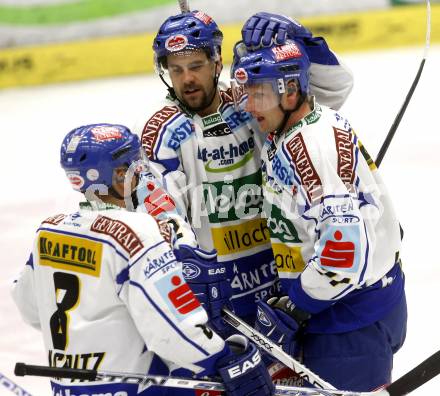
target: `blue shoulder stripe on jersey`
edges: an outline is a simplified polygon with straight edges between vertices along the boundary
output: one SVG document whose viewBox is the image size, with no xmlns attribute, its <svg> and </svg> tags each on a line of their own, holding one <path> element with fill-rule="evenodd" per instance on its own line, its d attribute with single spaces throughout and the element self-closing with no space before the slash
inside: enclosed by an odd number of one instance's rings
<svg viewBox="0 0 440 396">
<path fill-rule="evenodd" d="M 354 139 L 353 143 L 354 147 L 355 160 L 353 170 L 354 174 L 358 177 L 356 173 L 357 165 L 358 167 L 359 157 L 359 153 L 360 151 L 357 145 L 356 146 L 357 140 L 358 140 L 356 135 L 354 135 Z"/>
<path fill-rule="evenodd" d="M 154 162 L 158 163 L 161 165 L 165 168 L 168 171 L 161 174 L 164 175 L 169 172 L 177 170 L 180 164 L 180 162 L 178 158 L 172 158 L 168 159 L 162 159 L 164 160 L 155 159 Z"/>
<path fill-rule="evenodd" d="M 128 266 L 124 268 L 117 274 L 116 279 L 117 284 L 121 285 L 127 281 L 129 280 L 129 269 L 130 269 L 132 265 L 128 265 Z M 171 260 L 155 270 L 154 272 L 149 273 L 149 277 L 153 276 L 156 272 L 161 271 L 165 265 L 168 265 L 172 263 L 177 262 L 177 260 Z M 120 290 L 117 294 L 119 295 Z"/>
<path fill-rule="evenodd" d="M 104 243 L 112 247 L 118 255 L 122 257 L 125 261 L 128 261 L 128 257 L 127 257 L 121 252 L 110 242 L 106 240 L 99 238 L 88 236 L 67 231 L 65 231 L 49 228 L 44 227 L 40 227 L 37 231 L 37 232 L 41 230 L 48 231 L 55 233 L 57 233 L 71 236 L 75 236 L 81 238 Z"/>
<path fill-rule="evenodd" d="M 159 135 L 159 139 L 155 146 L 154 150 L 154 154 L 156 159 L 158 158 L 158 153 L 162 145 L 162 141 L 164 137 L 164 136 L 167 132 L 168 126 L 172 123 L 178 118 L 184 114 L 180 110 L 178 113 L 169 120 L 162 126 L 161 131 Z"/>
<path fill-rule="evenodd" d="M 32 269 L 34 269 L 33 258 L 33 254 L 31 253 L 25 265 L 29 265 Z"/>
<path fill-rule="evenodd" d="M 293 173 L 293 177 L 294 179 L 301 188 L 298 189 L 304 201 L 305 202 L 309 203 L 310 202 L 305 192 L 305 189 L 303 188 L 301 179 L 297 173 L 294 165 L 292 160 L 289 160 L 289 166 Z M 281 145 L 281 150 L 284 155 L 287 159 L 291 159 L 291 155 L 286 152 L 286 149 L 284 144 Z"/>
<path fill-rule="evenodd" d="M 364 278 L 365 272 L 368 264 L 369 254 L 369 242 L 368 233 L 365 222 L 363 222 L 364 224 L 365 237 L 366 245 L 365 254 L 365 258 L 364 265 L 362 271 L 360 275 L 359 283 L 362 283 Z"/>
<path fill-rule="evenodd" d="M 207 356 L 211 355 L 210 354 L 186 336 L 168 317 L 154 302 L 150 297 L 143 287 L 143 286 L 136 282 L 130 280 L 129 284 L 134 286 L 140 289 L 140 290 L 144 295 L 145 297 L 149 302 L 156 310 L 180 336 L 180 337 L 186 341 L 202 353 Z"/>
<path fill-rule="evenodd" d="M 152 249 L 156 248 L 157 247 L 162 244 L 167 243 L 165 240 L 163 240 L 159 242 L 152 246 L 151 246 L 142 253 L 133 263 L 129 265 L 130 268 L 134 265 Z"/>
<path fill-rule="evenodd" d="M 116 282 L 119 284 L 122 284 L 128 280 L 129 280 L 129 269 L 134 265 L 147 253 L 152 249 L 164 243 L 166 243 L 167 242 L 163 240 L 150 247 L 143 252 L 133 263 L 129 264 L 119 272 L 116 278 Z"/>
</svg>

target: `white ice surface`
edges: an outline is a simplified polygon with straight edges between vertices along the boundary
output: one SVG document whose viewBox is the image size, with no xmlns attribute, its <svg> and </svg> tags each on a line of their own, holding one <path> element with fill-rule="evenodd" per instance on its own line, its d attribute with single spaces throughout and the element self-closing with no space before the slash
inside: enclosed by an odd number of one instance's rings
<svg viewBox="0 0 440 396">
<path fill-rule="evenodd" d="M 149 113 L 151 106 L 164 92 L 161 82 L 153 76 L 137 76 L 96 81 L 70 83 L 40 87 L 11 89 L 0 91 L 0 156 L 2 175 L 0 201 L 0 263 L 3 274 L 0 279 L 0 372 L 26 389 L 34 396 L 47 396 L 51 393 L 47 379 L 31 377 L 15 377 L 12 372 L 16 361 L 21 361 L 32 364 L 47 364 L 40 334 L 22 322 L 9 294 L 10 283 L 27 259 L 34 231 L 41 220 L 53 214 L 74 210 L 80 195 L 72 191 L 58 163 L 60 142 L 68 131 L 79 125 L 98 122 L 111 122 L 131 125 L 142 111 Z M 440 262 L 435 246 L 440 244 L 439 233 L 436 224 L 440 224 L 439 193 L 440 155 L 440 129 L 438 125 L 438 96 L 440 89 L 440 46 L 433 46 L 431 50 L 420 82 L 381 168 L 383 176 L 391 193 L 405 231 L 403 258 L 407 281 L 406 286 L 409 310 L 408 333 L 406 343 L 396 356 L 393 377 L 397 378 L 440 348 L 439 324 Z M 345 55 L 344 60 L 354 73 L 355 87 L 342 111 L 351 122 L 370 154 L 375 157 L 414 78 L 423 54 L 423 49 L 419 47 L 401 50 Z M 440 379 L 435 379 L 417 391 L 413 395 L 440 395 Z M 7 396 L 12 393 L 0 383 L 0 396 Z"/>
</svg>

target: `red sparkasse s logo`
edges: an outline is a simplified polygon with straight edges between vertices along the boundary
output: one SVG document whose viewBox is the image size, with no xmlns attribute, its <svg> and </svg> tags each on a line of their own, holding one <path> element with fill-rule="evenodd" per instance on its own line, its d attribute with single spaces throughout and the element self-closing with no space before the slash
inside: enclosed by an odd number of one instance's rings
<svg viewBox="0 0 440 396">
<path fill-rule="evenodd" d="M 118 128 L 110 126 L 98 126 L 100 127 L 95 127 L 91 129 L 91 131 L 94 137 L 97 141 L 102 141 L 122 138 L 122 134 L 120 130 Z"/>
<path fill-rule="evenodd" d="M 277 62 L 293 58 L 298 58 L 302 56 L 302 54 L 300 50 L 295 43 L 290 43 L 281 46 L 277 46 L 272 49 L 273 53 L 275 54 L 275 58 Z"/>
<path fill-rule="evenodd" d="M 144 204 L 147 211 L 151 216 L 155 217 L 164 212 L 171 212 L 177 209 L 173 200 L 167 193 L 163 188 L 156 187 L 154 183 L 148 182 L 146 186 L 150 193 L 144 200 Z"/>
<path fill-rule="evenodd" d="M 234 74 L 235 76 L 235 78 L 239 84 L 244 84 L 246 83 L 248 79 L 248 75 L 245 69 L 244 68 L 240 68 L 236 70 Z"/>
<path fill-rule="evenodd" d="M 176 287 L 168 293 L 168 298 L 179 313 L 184 314 L 191 312 L 201 306 L 200 302 L 192 291 L 187 283 L 182 280 L 179 276 L 176 275 L 171 277 L 171 283 Z"/>
<path fill-rule="evenodd" d="M 351 268 L 354 262 L 355 248 L 355 244 L 350 241 L 342 241 L 343 235 L 341 231 L 337 230 L 333 235 L 335 239 L 334 241 L 330 240 L 327 240 L 321 254 L 320 261 L 323 266 L 338 268 Z"/>
<path fill-rule="evenodd" d="M 188 40 L 186 36 L 182 35 L 175 35 L 170 37 L 166 40 L 165 45 L 166 49 L 172 52 L 176 52 L 182 50 L 187 46 L 188 42 Z"/>
</svg>

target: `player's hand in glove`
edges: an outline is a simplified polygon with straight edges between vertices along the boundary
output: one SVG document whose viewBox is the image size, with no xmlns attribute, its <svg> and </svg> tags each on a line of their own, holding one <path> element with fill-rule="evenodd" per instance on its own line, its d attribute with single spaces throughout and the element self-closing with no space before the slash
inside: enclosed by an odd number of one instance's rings
<svg viewBox="0 0 440 396">
<path fill-rule="evenodd" d="M 264 12 L 258 12 L 248 19 L 243 26 L 242 31 L 242 37 L 245 44 L 249 49 L 254 49 L 263 46 L 270 46 L 273 42 L 278 45 L 281 45 L 285 43 L 287 39 L 299 39 L 312 38 L 312 33 L 297 21 L 288 17 L 281 15 Z"/>
<path fill-rule="evenodd" d="M 196 248 L 185 245 L 181 245 L 179 249 L 175 249 L 174 252 L 178 261 L 182 262 L 184 278 L 189 285 L 208 314 L 210 326 L 221 336 L 225 337 L 231 334 L 231 327 L 224 322 L 221 316 L 221 311 L 223 307 L 232 308 L 230 301 L 232 294 L 230 283 L 226 277 L 226 270 L 225 266 L 217 262 L 217 256 L 216 251 L 209 252 Z"/>
<path fill-rule="evenodd" d="M 260 12 L 255 14 L 246 21 L 242 29 L 242 35 L 243 41 L 247 49 L 250 50 L 264 46 L 270 46 L 273 42 L 278 45 L 284 45 L 288 39 L 298 41 L 303 44 L 310 62 L 323 65 L 339 65 L 338 59 L 335 55 L 329 48 L 324 38 L 320 37 L 313 37 L 311 32 L 297 21 L 288 17 L 282 15 Z"/>
<path fill-rule="evenodd" d="M 266 396 L 274 394 L 275 388 L 267 369 L 262 361 L 260 353 L 254 344 L 250 343 L 246 338 L 240 335 L 233 335 L 226 340 L 230 353 L 217 361 L 216 366 L 219 373 L 224 383 L 226 395 L 231 396 Z"/>
<path fill-rule="evenodd" d="M 257 304 L 257 316 L 255 328 L 267 337 L 282 347 L 284 351 L 293 356 L 295 355 L 296 339 L 298 330 L 306 325 L 308 319 L 310 319 L 310 314 L 297 308 L 286 295 L 281 297 L 272 297 L 267 302 L 259 301 Z"/>
</svg>

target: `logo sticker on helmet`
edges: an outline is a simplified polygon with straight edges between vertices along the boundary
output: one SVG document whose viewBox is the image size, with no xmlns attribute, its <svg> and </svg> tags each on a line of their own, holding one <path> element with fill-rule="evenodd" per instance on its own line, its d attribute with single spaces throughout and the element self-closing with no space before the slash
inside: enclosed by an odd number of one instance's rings
<svg viewBox="0 0 440 396">
<path fill-rule="evenodd" d="M 84 184 L 84 180 L 83 177 L 76 173 L 67 173 L 67 177 L 69 180 L 72 186 L 75 190 L 80 190 Z"/>
<path fill-rule="evenodd" d="M 244 84 L 246 83 L 248 79 L 248 75 L 245 69 L 244 68 L 240 68 L 236 70 L 234 74 L 235 76 L 236 81 L 240 84 Z"/>
<path fill-rule="evenodd" d="M 186 36 L 182 35 L 178 34 L 180 35 L 175 35 L 170 37 L 166 40 L 165 45 L 166 49 L 170 51 L 171 52 L 176 52 L 182 50 L 187 46 L 188 42 L 188 40 Z"/>
<path fill-rule="evenodd" d="M 98 126 L 91 129 L 91 132 L 96 140 L 98 142 L 115 139 L 119 139 L 122 138 L 122 134 L 120 130 L 116 127 L 110 126 Z"/>
<path fill-rule="evenodd" d="M 96 169 L 92 169 L 94 168 L 90 169 L 89 169 L 86 174 L 87 178 L 91 181 L 96 181 L 99 177 L 99 171 Z"/>
<path fill-rule="evenodd" d="M 278 62 L 289 59 L 302 57 L 302 55 L 301 51 L 295 43 L 290 43 L 272 48 L 272 50 L 275 56 L 275 60 Z"/>
<path fill-rule="evenodd" d="M 76 150 L 78 145 L 82 138 L 81 136 L 74 136 L 70 141 L 66 149 L 66 153 L 74 153 Z"/>
<path fill-rule="evenodd" d="M 201 21 L 206 25 L 208 25 L 212 22 L 212 18 L 208 15 L 201 11 L 199 11 L 195 13 L 194 16 Z"/>
</svg>

